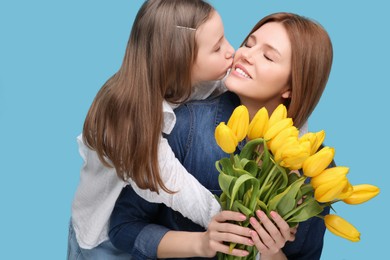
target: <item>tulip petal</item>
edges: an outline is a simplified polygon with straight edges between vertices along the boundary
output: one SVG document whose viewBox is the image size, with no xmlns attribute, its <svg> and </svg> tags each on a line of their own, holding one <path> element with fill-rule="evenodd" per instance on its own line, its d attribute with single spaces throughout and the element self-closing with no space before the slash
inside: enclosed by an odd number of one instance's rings
<svg viewBox="0 0 390 260">
<path fill-rule="evenodd" d="M 235 151 L 238 144 L 238 141 L 236 136 L 231 129 L 227 126 L 226 126 L 224 122 L 221 122 L 217 127 L 215 130 L 215 138 L 218 145 L 225 153 L 232 153 Z"/>
<path fill-rule="evenodd" d="M 353 242 L 357 242 L 360 241 L 360 232 L 351 224 L 342 218 L 336 215 L 332 214 L 329 214 L 324 217 L 326 228 L 331 232 L 336 235 L 349 240 Z"/>
<path fill-rule="evenodd" d="M 376 186 L 368 184 L 363 184 L 359 185 L 354 185 L 352 194 L 348 197 L 342 200 L 346 203 L 354 205 L 364 203 L 378 195 L 380 191 L 380 189 Z"/>
<path fill-rule="evenodd" d="M 305 176 L 312 177 L 318 176 L 321 173 L 329 166 L 332 161 L 334 157 L 334 149 L 329 147 L 324 147 L 324 148 L 309 157 L 303 164 L 303 171 Z"/>
<path fill-rule="evenodd" d="M 268 113 L 267 109 L 264 107 L 257 112 L 252 120 L 249 125 L 248 130 L 248 138 L 250 139 L 254 139 L 263 137 L 266 129 L 267 129 L 269 117 L 268 118 Z"/>
<path fill-rule="evenodd" d="M 335 200 L 344 189 L 348 182 L 347 178 L 343 178 L 345 179 L 341 181 L 332 181 L 319 185 L 315 190 L 314 197 L 315 195 L 316 200 L 323 203 L 328 202 Z"/>
<path fill-rule="evenodd" d="M 272 127 L 273 125 L 281 120 L 286 118 L 287 116 L 287 111 L 286 107 L 282 104 L 280 104 L 273 112 L 270 117 L 268 123 L 268 128 Z"/>
<path fill-rule="evenodd" d="M 248 109 L 243 105 L 239 105 L 241 106 L 236 107 L 233 112 L 227 124 L 227 125 L 233 132 L 236 135 L 238 142 L 243 140 L 246 136 L 248 131 L 249 121 L 249 114 Z"/>
<path fill-rule="evenodd" d="M 285 118 L 275 123 L 274 125 L 270 126 L 264 135 L 264 139 L 268 141 L 275 137 L 278 134 L 284 129 L 293 125 L 293 122 L 291 118 Z"/>
<path fill-rule="evenodd" d="M 348 167 L 341 166 L 337 166 L 335 167 L 329 168 L 323 171 L 323 172 L 316 176 L 311 179 L 311 183 L 314 188 L 318 187 L 320 184 L 336 180 L 341 180 L 345 178 L 349 171 Z"/>
</svg>

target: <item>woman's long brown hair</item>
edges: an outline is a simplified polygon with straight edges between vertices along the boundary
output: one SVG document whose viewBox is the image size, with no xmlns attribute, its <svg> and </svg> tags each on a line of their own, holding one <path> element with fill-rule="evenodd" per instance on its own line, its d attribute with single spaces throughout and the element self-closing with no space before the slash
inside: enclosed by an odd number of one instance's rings
<svg viewBox="0 0 390 260">
<path fill-rule="evenodd" d="M 209 18 L 213 8 L 202 0 L 150 0 L 145 2 L 139 11 L 135 19 L 127 46 L 123 62 L 120 68 L 103 86 L 97 94 L 89 110 L 84 123 L 83 134 L 83 140 L 90 149 L 95 150 L 103 164 L 108 167 L 115 167 L 118 177 L 124 180 L 131 178 L 140 188 L 158 192 L 160 188 L 168 192 L 173 192 L 166 188 L 159 174 L 158 149 L 162 131 L 163 117 L 162 104 L 164 99 L 173 103 L 178 103 L 189 97 L 191 90 L 191 69 L 196 57 L 197 49 L 195 38 L 196 31 L 182 28 L 197 28 Z"/>
<path fill-rule="evenodd" d="M 290 77 L 291 91 L 291 98 L 286 100 L 285 104 L 288 109 L 288 116 L 292 118 L 296 127 L 301 127 L 308 118 L 318 103 L 327 83 L 331 69 L 333 57 L 333 50 L 331 41 L 329 35 L 321 25 L 314 21 L 296 14 L 282 12 L 269 15 L 265 17 L 257 23 L 244 41 L 244 44 L 250 35 L 263 25 L 270 22 L 277 22 L 282 24 L 286 30 L 291 42 L 292 55 L 291 60 L 291 67 L 292 69 Z"/>
</svg>

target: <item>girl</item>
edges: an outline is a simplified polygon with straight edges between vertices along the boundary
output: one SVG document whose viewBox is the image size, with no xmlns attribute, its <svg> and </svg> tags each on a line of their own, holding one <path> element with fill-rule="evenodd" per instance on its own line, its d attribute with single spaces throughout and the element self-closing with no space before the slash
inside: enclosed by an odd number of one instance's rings
<svg viewBox="0 0 390 260">
<path fill-rule="evenodd" d="M 83 135 L 78 137 L 79 149 L 84 161 L 80 181 L 72 207 L 72 218 L 69 237 L 69 253 L 68 258 L 73 259 L 79 254 L 87 258 L 97 259 L 110 257 L 100 253 L 99 248 L 110 246 L 107 233 L 109 218 L 115 203 L 123 187 L 130 183 L 139 194 L 151 202 L 161 202 L 179 211 L 197 223 L 206 227 L 212 217 L 221 209 L 218 202 L 212 199 L 213 195 L 188 173 L 175 157 L 162 133 L 169 134 L 175 123 L 175 117 L 172 108 L 190 97 L 194 99 L 204 98 L 221 87 L 220 82 L 212 84 L 200 84 L 205 81 L 215 80 L 223 78 L 232 63 L 233 48 L 225 38 L 223 26 L 220 16 L 210 5 L 201 0 L 149 0 L 144 3 L 136 16 L 126 50 L 122 66 L 103 86 L 98 93 L 89 110 L 84 124 Z M 188 205 L 189 198 L 198 202 L 193 205 Z M 192 86 L 196 86 L 194 92 L 191 96 Z"/>
<path fill-rule="evenodd" d="M 228 157 L 217 145 L 214 139 L 214 128 L 222 121 L 227 122 L 234 108 L 241 104 L 246 105 L 252 117 L 264 105 L 270 113 L 282 102 L 288 109 L 288 116 L 292 118 L 296 127 L 300 128 L 310 115 L 321 97 L 330 73 L 333 55 L 332 45 L 327 33 L 319 24 L 298 15 L 287 13 L 277 13 L 263 18 L 253 29 L 235 54 L 232 70 L 225 82 L 227 88 L 231 91 L 211 100 L 190 102 L 175 110 L 178 122 L 168 139 L 179 160 L 204 186 L 219 195 L 218 173 L 214 163 L 221 158 Z M 236 212 L 224 211 L 214 217 L 206 231 L 163 205 L 151 204 L 136 195 L 130 187 L 126 187 L 118 199 L 111 218 L 110 239 L 115 246 L 130 253 L 134 259 L 148 259 L 197 256 L 204 257 L 214 256 L 217 251 L 229 254 L 229 248 L 224 241 L 256 246 L 261 254 L 261 259 L 319 259 L 321 254 L 325 229 L 323 221 L 318 218 L 312 218 L 299 224 L 298 230 L 290 230 L 287 224 L 276 212 L 272 213 L 272 221 L 262 212 L 256 212 L 262 226 L 256 218 L 249 219 L 253 230 L 228 223 L 229 220 L 242 221 L 246 217 Z M 235 249 L 230 254 L 243 257 L 247 252 Z"/>
</svg>

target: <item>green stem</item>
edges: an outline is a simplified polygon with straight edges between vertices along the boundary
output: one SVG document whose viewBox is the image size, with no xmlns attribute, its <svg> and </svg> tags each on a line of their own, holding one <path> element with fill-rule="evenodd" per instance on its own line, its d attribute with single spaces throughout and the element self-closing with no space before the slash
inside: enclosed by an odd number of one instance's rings
<svg viewBox="0 0 390 260">
<path fill-rule="evenodd" d="M 275 170 L 276 169 L 277 169 L 275 165 L 274 165 L 270 171 L 271 172 L 268 172 L 267 176 L 263 184 L 261 184 L 260 192 L 259 193 L 258 197 L 260 198 L 265 186 L 266 186 L 268 182 L 273 174 Z"/>
<path fill-rule="evenodd" d="M 283 176 L 280 174 L 275 178 L 277 179 L 273 180 L 273 183 L 269 190 L 264 198 L 263 202 L 264 201 L 267 205 L 268 200 L 270 196 L 270 195 L 274 193 L 273 190 L 274 192 L 275 187 L 279 187 L 280 186 L 279 184 L 280 178 Z"/>
</svg>

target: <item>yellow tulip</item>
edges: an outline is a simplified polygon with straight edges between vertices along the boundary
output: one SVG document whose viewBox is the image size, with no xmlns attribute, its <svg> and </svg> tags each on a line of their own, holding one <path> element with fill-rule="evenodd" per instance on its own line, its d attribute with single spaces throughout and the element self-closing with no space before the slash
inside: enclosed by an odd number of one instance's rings
<svg viewBox="0 0 390 260">
<path fill-rule="evenodd" d="M 349 167 L 339 166 L 338 166 L 326 169 L 321 173 L 315 177 L 314 176 L 311 180 L 311 184 L 315 189 L 321 184 L 336 180 L 341 180 L 345 178 L 349 171 Z"/>
<path fill-rule="evenodd" d="M 316 153 L 318 149 L 321 145 L 323 142 L 325 138 L 325 131 L 323 130 L 320 131 L 315 133 L 316 139 L 314 143 L 312 143 L 311 151 L 311 155 L 312 154 Z"/>
<path fill-rule="evenodd" d="M 297 139 L 298 137 L 299 131 L 295 126 L 291 126 L 289 127 L 288 127 L 283 130 L 277 135 L 269 142 L 269 147 L 273 153 L 274 155 L 278 149 L 284 144 L 287 138 L 292 138 Z"/>
<path fill-rule="evenodd" d="M 277 135 L 283 130 L 293 125 L 293 120 L 290 118 L 286 118 L 277 122 L 271 126 L 270 125 L 269 123 L 269 128 L 268 128 L 264 135 L 264 139 L 267 141 L 269 141 L 275 137 Z"/>
<path fill-rule="evenodd" d="M 286 118 L 287 116 L 287 111 L 286 107 L 282 104 L 280 104 L 273 112 L 270 117 L 268 123 L 268 128 L 272 127 L 273 125 L 281 120 Z"/>
<path fill-rule="evenodd" d="M 248 109 L 243 105 L 239 105 L 241 106 L 236 107 L 231 116 L 227 124 L 227 125 L 233 132 L 236 135 L 238 142 L 242 141 L 246 136 L 248 131 L 249 121 L 249 114 Z"/>
<path fill-rule="evenodd" d="M 315 133 L 311 132 L 308 132 L 306 133 L 299 138 L 300 143 L 302 141 L 309 141 L 310 143 L 314 143 L 316 138 L 316 137 Z"/>
<path fill-rule="evenodd" d="M 379 194 L 380 190 L 377 186 L 372 185 L 368 184 L 362 184 L 358 185 L 354 185 L 352 194 L 348 197 L 342 200 L 346 203 L 355 205 L 363 203 L 371 199 Z"/>
<path fill-rule="evenodd" d="M 300 141 L 309 141 L 311 144 L 311 155 L 312 155 L 317 152 L 318 149 L 323 142 L 325 138 L 325 131 L 323 130 L 320 131 L 315 133 L 309 132 L 303 135 L 300 139 Z"/>
<path fill-rule="evenodd" d="M 238 141 L 236 136 L 232 130 L 232 129 L 227 126 L 224 122 L 222 122 L 216 127 L 215 132 L 215 138 L 218 145 L 225 153 L 232 153 L 235 151 L 238 144 Z"/>
<path fill-rule="evenodd" d="M 254 139 L 263 137 L 266 129 L 267 129 L 269 117 L 268 118 L 268 113 L 267 108 L 263 107 L 256 113 L 249 125 L 248 132 L 248 138 L 250 139 Z"/>
<path fill-rule="evenodd" d="M 308 158 L 303 164 L 303 172 L 305 176 L 310 177 L 314 177 L 318 175 L 324 171 L 329 165 L 332 161 L 334 157 L 335 152 L 333 148 L 327 147 L 325 147 L 321 149 L 321 150 L 314 154 L 309 157 Z"/>
<path fill-rule="evenodd" d="M 298 142 L 297 138 L 293 137 L 289 137 L 284 140 L 284 144 L 279 147 L 275 152 L 274 150 L 274 160 L 277 162 L 279 162 L 283 160 L 282 153 L 286 150 L 291 148 L 289 147 L 292 147 L 299 146 L 299 142 Z"/>
<path fill-rule="evenodd" d="M 348 180 L 348 184 L 346 186 L 337 198 L 337 200 L 342 200 L 349 197 L 353 192 L 353 187 L 349 181 Z"/>
<path fill-rule="evenodd" d="M 301 154 L 294 157 L 291 157 L 283 159 L 280 164 L 281 166 L 289 168 L 291 170 L 298 170 L 302 168 L 303 161 L 304 162 L 307 158 L 308 154 Z"/>
<path fill-rule="evenodd" d="M 360 241 L 360 232 L 351 224 L 344 219 L 336 215 L 332 214 L 329 214 L 324 217 L 325 223 L 326 228 L 331 232 L 336 235 L 349 240 L 353 242 L 357 242 Z"/>
<path fill-rule="evenodd" d="M 315 189 L 314 193 L 315 199 L 319 202 L 325 203 L 326 202 L 330 202 L 336 200 L 348 184 L 348 180 L 345 176 L 343 179 L 339 180 L 334 180 L 323 183 L 319 185 Z"/>
<path fill-rule="evenodd" d="M 289 141 L 288 139 L 294 139 L 294 137 L 291 137 L 286 139 L 286 144 L 280 147 L 276 152 L 275 157 L 274 157 L 276 161 L 279 161 L 281 166 L 289 168 L 291 170 L 297 170 L 301 168 L 304 161 L 308 158 L 309 154 L 309 142 L 301 144 L 299 143 L 297 138 L 294 140 Z"/>
</svg>

